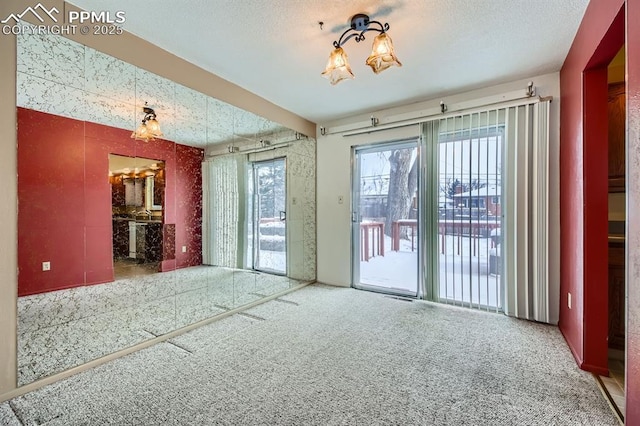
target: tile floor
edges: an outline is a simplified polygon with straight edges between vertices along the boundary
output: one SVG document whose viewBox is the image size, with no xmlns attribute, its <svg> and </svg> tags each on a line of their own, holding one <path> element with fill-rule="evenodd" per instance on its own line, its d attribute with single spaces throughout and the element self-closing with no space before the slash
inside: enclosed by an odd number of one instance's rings
<svg viewBox="0 0 640 426">
<path fill-rule="evenodd" d="M 114 260 L 114 271 L 115 279 L 118 279 L 158 273 L 159 264 L 158 262 L 140 263 L 134 259 L 124 259 L 120 260 Z"/>
<path fill-rule="evenodd" d="M 624 360 L 612 357 L 609 357 L 609 365 L 610 377 L 600 376 L 600 379 L 604 385 L 606 390 L 610 397 L 611 402 L 614 404 L 623 418 L 625 414 L 625 371 Z"/>
</svg>

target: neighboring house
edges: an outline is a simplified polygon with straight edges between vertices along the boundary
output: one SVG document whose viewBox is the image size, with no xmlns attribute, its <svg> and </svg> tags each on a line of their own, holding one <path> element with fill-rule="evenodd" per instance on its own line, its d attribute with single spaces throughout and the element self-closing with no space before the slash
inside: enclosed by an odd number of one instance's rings
<svg viewBox="0 0 640 426">
<path fill-rule="evenodd" d="M 496 185 L 489 185 L 482 188 L 476 189 L 458 194 L 452 196 L 454 206 L 459 207 L 485 209 L 488 216 L 501 216 L 501 187 Z"/>
</svg>

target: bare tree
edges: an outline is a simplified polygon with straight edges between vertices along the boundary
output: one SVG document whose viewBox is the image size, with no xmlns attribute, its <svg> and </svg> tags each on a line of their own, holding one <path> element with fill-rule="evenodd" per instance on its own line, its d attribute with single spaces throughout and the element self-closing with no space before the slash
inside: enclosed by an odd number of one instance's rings
<svg viewBox="0 0 640 426">
<path fill-rule="evenodd" d="M 440 186 L 440 190 L 447 199 L 451 199 L 455 195 L 459 193 L 464 192 L 464 187 L 458 178 L 450 178 Z"/>
<path fill-rule="evenodd" d="M 408 218 L 411 207 L 411 202 L 417 186 L 417 161 L 412 162 L 414 152 L 414 148 L 406 148 L 392 151 L 388 159 L 390 164 L 390 169 L 389 186 L 387 202 L 387 212 L 385 224 L 385 233 L 391 236 L 392 224 L 396 220 Z M 412 173 L 414 178 L 409 180 Z"/>
<path fill-rule="evenodd" d="M 418 188 L 418 164 L 419 166 L 418 156 L 416 155 L 413 161 L 408 177 L 408 192 L 410 197 L 413 197 L 415 195 Z"/>
</svg>

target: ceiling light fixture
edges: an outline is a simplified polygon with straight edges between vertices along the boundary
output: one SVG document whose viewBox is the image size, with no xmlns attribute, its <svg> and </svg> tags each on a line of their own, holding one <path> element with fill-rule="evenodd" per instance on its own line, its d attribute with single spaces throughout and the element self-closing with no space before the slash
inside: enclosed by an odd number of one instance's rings
<svg viewBox="0 0 640 426">
<path fill-rule="evenodd" d="M 390 28 L 388 23 L 383 24 L 378 21 L 370 20 L 369 16 L 365 14 L 356 14 L 351 19 L 350 27 L 340 36 L 339 40 L 333 42 L 334 49 L 330 55 L 326 68 L 321 75 L 330 80 L 332 86 L 345 79 L 353 79 L 354 75 L 349 64 L 347 55 L 342 46 L 353 37 L 357 43 L 366 39 L 364 35 L 367 31 L 376 31 L 380 33 L 374 40 L 371 55 L 366 59 L 366 64 L 372 68 L 373 72 L 377 74 L 394 65 L 400 67 L 402 65 L 396 56 L 391 39 L 386 32 Z M 380 28 L 372 27 L 372 25 L 379 26 Z"/>
<path fill-rule="evenodd" d="M 147 142 L 163 136 L 163 134 L 160 129 L 159 123 L 158 123 L 154 109 L 148 106 L 147 102 L 145 102 L 145 106 L 143 107 L 144 117 L 139 127 L 132 133 L 131 138 L 137 140 L 141 140 Z"/>
</svg>

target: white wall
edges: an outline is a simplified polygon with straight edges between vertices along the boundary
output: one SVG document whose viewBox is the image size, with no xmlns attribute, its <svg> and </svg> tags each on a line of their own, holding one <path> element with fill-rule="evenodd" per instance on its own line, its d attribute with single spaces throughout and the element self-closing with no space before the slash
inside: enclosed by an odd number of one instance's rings
<svg viewBox="0 0 640 426">
<path fill-rule="evenodd" d="M 318 282 L 340 286 L 351 286 L 351 224 L 350 220 L 351 194 L 351 152 L 353 146 L 370 144 L 411 138 L 419 136 L 419 125 L 412 125 L 407 127 L 387 130 L 361 135 L 345 137 L 340 134 L 317 135 L 317 230 Z M 557 323 L 559 312 L 559 261 L 560 249 L 559 226 L 559 148 L 560 94 L 559 73 L 551 73 L 473 91 L 380 111 L 376 111 L 323 124 L 327 129 L 369 120 L 372 114 L 383 123 L 386 117 L 438 107 L 441 100 L 449 105 L 502 94 L 516 90 L 525 90 L 528 82 L 533 80 L 538 96 L 552 96 L 551 111 L 549 159 L 550 175 L 550 191 L 549 198 L 550 220 L 549 224 L 550 242 L 549 252 L 550 262 L 550 318 L 552 323 Z M 338 204 L 339 195 L 344 197 L 344 204 Z"/>
</svg>

